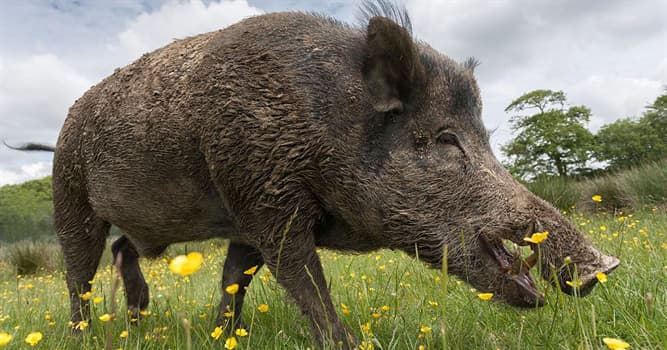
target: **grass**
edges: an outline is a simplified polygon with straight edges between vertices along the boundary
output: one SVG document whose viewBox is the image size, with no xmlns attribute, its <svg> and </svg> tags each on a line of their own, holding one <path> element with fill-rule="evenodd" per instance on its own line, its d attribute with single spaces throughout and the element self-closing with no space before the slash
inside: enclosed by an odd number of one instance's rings
<svg viewBox="0 0 667 350">
<path fill-rule="evenodd" d="M 366 255 L 345 255 L 329 251 L 320 253 L 336 307 L 341 318 L 359 339 L 373 345 L 374 349 L 478 349 L 604 349 L 603 337 L 621 338 L 635 349 L 667 349 L 667 210 L 656 208 L 630 215 L 624 213 L 584 215 L 576 212 L 569 216 L 601 251 L 620 257 L 623 264 L 587 297 L 579 299 L 563 295 L 542 283 L 540 287 L 546 289 L 548 305 L 537 309 L 516 309 L 494 300 L 484 301 L 465 283 L 443 275 L 400 253 L 385 250 Z M 69 337 L 69 305 L 62 271 L 49 272 L 44 270 L 33 276 L 16 276 L 14 267 L 6 261 L 0 261 L 0 333 L 6 332 L 14 336 L 6 349 L 28 349 L 24 340 L 30 332 L 39 331 L 44 335 L 37 349 L 101 349 L 105 347 L 107 326 L 114 349 L 185 349 L 190 334 L 192 349 L 224 348 L 224 335 L 216 340 L 211 336 L 220 296 L 221 267 L 225 256 L 225 245 L 218 241 L 171 246 L 166 256 L 171 257 L 189 251 L 203 252 L 205 261 L 201 269 L 186 279 L 169 272 L 167 258 L 141 261 L 141 265 L 152 292 L 149 313 L 136 327 L 122 311 L 115 320 L 104 323 L 97 318 L 110 311 L 113 277 L 107 255 L 93 282 L 93 297 L 102 297 L 92 306 L 93 318 L 81 337 Z M 237 337 L 239 349 L 313 349 L 308 324 L 268 272 L 264 268 L 259 270 L 246 298 L 244 317 L 249 327 L 247 337 Z M 123 293 L 117 293 L 118 310 L 123 310 L 124 300 Z M 265 314 L 257 310 L 260 304 L 267 304 L 270 308 Z M 189 333 L 184 329 L 183 318 L 189 321 Z M 122 331 L 128 331 L 127 337 L 120 337 Z"/>
<path fill-rule="evenodd" d="M 650 162 L 641 166 L 589 179 L 579 180 L 568 178 L 556 177 L 539 179 L 526 185 L 534 193 L 561 209 L 569 209 L 573 207 L 586 211 L 593 212 L 601 206 L 609 210 L 628 208 L 646 208 L 667 203 L 667 160 L 656 162 Z M 601 195 L 604 200 L 599 206 L 589 200 L 595 194 Z"/>
<path fill-rule="evenodd" d="M 57 245 L 44 241 L 31 241 L 23 240 L 7 246 L 0 250 L 0 259 L 8 262 L 14 269 L 17 275 L 27 275 L 39 272 L 62 270 L 64 267 L 61 250 Z"/>
</svg>

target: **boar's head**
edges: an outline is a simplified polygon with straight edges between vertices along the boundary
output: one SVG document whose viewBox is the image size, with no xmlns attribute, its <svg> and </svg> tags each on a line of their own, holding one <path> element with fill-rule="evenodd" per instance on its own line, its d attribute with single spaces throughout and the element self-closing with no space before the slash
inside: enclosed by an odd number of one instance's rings
<svg viewBox="0 0 667 350">
<path fill-rule="evenodd" d="M 409 30 L 386 17 L 375 16 L 368 21 L 362 68 L 362 82 L 366 95 L 365 107 L 352 107 L 361 121 L 339 133 L 338 154 L 356 154 L 355 167 L 338 164 L 329 183 L 336 183 L 337 214 L 366 239 L 373 239 L 378 245 L 403 250 L 436 268 L 442 267 L 445 245 L 448 270 L 481 291 L 492 292 L 501 299 L 515 306 L 540 306 L 545 299 L 538 291 L 529 271 L 536 264 L 542 277 L 554 283 L 568 294 L 586 295 L 596 282 L 596 272 L 609 272 L 618 266 L 619 260 L 598 252 L 558 210 L 531 193 L 508 173 L 493 155 L 487 130 L 482 122 L 480 94 L 473 75 L 474 64 L 460 65 L 421 42 L 413 41 Z M 530 245 L 537 254 L 524 259 L 503 244 L 504 239 L 519 245 Z M 548 238 L 538 245 L 523 239 L 541 231 L 549 231 Z"/>
</svg>

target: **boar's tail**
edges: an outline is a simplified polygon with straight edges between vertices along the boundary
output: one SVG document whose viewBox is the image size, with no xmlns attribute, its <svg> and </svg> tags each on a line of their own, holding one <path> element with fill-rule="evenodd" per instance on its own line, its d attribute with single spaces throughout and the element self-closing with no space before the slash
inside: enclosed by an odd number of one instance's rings
<svg viewBox="0 0 667 350">
<path fill-rule="evenodd" d="M 12 146 L 8 145 L 3 139 L 3 144 L 7 147 L 14 150 L 27 151 L 40 151 L 55 152 L 55 147 L 53 146 L 35 143 L 27 143 L 21 146 Z"/>
</svg>

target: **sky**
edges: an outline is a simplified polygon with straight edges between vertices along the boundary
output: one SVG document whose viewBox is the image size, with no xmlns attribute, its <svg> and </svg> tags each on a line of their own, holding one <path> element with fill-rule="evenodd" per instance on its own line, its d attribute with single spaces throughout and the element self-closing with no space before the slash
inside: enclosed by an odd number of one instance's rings
<svg viewBox="0 0 667 350">
<path fill-rule="evenodd" d="M 483 117 L 487 128 L 493 130 L 491 141 L 497 157 L 501 146 L 512 138 L 508 122 L 511 115 L 504 112 L 505 107 L 522 94 L 537 89 L 564 90 L 570 105 L 585 105 L 591 109 L 593 116 L 588 126 L 592 131 L 617 119 L 637 116 L 664 91 L 667 81 L 667 4 L 664 0 L 629 1 L 604 0 L 519 0 L 515 1 L 447 0 L 405 0 L 404 4 L 412 19 L 414 36 L 457 61 L 473 56 L 482 63 L 475 71 L 484 104 Z M 107 1 L 85 0 L 23 0 L 0 2 L 0 139 L 15 145 L 30 141 L 54 145 L 70 105 L 91 86 L 147 52 L 165 45 L 175 39 L 222 28 L 250 16 L 275 11 L 315 11 L 352 23 L 357 23 L 358 1 L 347 0 L 321 1 L 297 0 L 123 0 Z M 17 183 L 51 174 L 52 153 L 17 152 L 0 145 L 0 185 Z"/>
</svg>

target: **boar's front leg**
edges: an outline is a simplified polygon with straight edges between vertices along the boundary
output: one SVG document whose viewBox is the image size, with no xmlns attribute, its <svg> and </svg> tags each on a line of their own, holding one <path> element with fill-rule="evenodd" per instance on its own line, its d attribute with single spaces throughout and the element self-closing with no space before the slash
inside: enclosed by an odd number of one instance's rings
<svg viewBox="0 0 667 350">
<path fill-rule="evenodd" d="M 288 238 L 281 246 L 270 249 L 262 249 L 263 254 L 267 265 L 278 281 L 288 292 L 295 301 L 300 309 L 311 321 L 311 333 L 322 347 L 338 349 L 353 349 L 357 341 L 347 330 L 336 314 L 327 286 L 323 271 L 312 234 L 302 235 L 294 231 L 294 224 Z"/>
<path fill-rule="evenodd" d="M 246 274 L 245 271 L 255 266 L 259 269 L 265 263 L 259 251 L 253 247 L 235 242 L 230 242 L 228 249 L 228 253 L 223 268 L 222 289 L 222 299 L 220 304 L 217 325 L 223 325 L 227 332 L 231 333 L 238 328 L 245 328 L 243 323 L 241 314 L 246 288 L 251 282 L 253 278 L 253 274 Z M 239 284 L 239 289 L 235 296 L 225 292 L 225 288 L 233 284 Z"/>
</svg>

